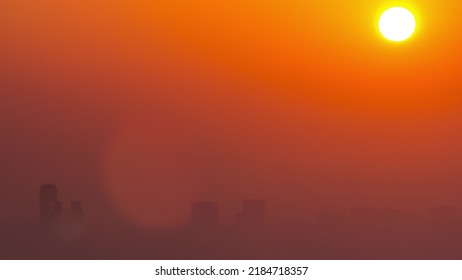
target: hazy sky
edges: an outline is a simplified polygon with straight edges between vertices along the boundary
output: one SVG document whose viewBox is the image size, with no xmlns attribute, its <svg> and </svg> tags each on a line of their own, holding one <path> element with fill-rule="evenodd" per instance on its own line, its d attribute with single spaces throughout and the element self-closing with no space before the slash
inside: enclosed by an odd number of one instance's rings
<svg viewBox="0 0 462 280">
<path fill-rule="evenodd" d="M 417 208 L 437 204 L 458 204 L 461 196 L 462 135 L 460 131 L 462 99 L 462 87 L 458 75 L 461 69 L 460 4 L 456 1 L 420 1 L 409 6 L 416 14 L 419 27 L 414 38 L 402 45 L 390 44 L 380 37 L 375 27 L 376 17 L 387 5 L 387 1 L 148 1 L 112 1 L 4 0 L 0 5 L 0 165 L 0 221 L 31 223 L 37 219 L 39 185 L 44 182 L 55 182 L 65 203 L 72 199 L 81 200 L 90 221 L 119 219 L 148 228 L 169 227 L 185 221 L 192 200 L 220 200 L 226 220 L 238 209 L 240 200 L 251 197 L 268 199 L 271 217 L 278 221 L 303 218 L 323 201 L 337 203 L 346 207 L 357 205 L 399 206 Z"/>
</svg>

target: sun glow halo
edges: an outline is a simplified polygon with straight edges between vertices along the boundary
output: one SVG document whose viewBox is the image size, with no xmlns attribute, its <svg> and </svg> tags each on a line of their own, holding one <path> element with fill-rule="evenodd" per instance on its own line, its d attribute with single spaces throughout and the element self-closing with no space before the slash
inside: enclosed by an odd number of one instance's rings
<svg viewBox="0 0 462 280">
<path fill-rule="evenodd" d="M 412 36 L 415 30 L 416 26 L 416 21 L 414 16 L 408 9 L 401 7 L 392 7 L 394 8 L 387 9 L 381 16 L 378 23 L 381 34 L 387 39 L 394 42 L 400 42 L 405 40 Z"/>
</svg>

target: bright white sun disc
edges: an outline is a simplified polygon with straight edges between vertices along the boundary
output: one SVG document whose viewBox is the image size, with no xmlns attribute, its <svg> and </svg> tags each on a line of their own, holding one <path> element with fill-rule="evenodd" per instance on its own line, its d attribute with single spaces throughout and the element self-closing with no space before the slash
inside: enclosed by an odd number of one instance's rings
<svg viewBox="0 0 462 280">
<path fill-rule="evenodd" d="M 408 10 L 404 8 L 400 7 L 394 7 L 385 11 L 381 16 L 379 22 L 379 27 L 380 31 L 385 38 L 391 41 L 399 42 L 408 39 L 414 32 L 416 27 L 416 23 L 414 15 Z"/>
</svg>

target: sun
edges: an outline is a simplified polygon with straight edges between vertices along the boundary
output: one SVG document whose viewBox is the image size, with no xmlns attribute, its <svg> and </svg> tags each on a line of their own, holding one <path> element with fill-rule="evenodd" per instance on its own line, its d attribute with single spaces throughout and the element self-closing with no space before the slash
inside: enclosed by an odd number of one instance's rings
<svg viewBox="0 0 462 280">
<path fill-rule="evenodd" d="M 416 21 L 414 16 L 408 9 L 401 7 L 395 7 L 387 9 L 381 16 L 378 23 L 379 29 L 382 35 L 387 39 L 394 42 L 400 42 L 405 40 L 412 36 L 415 30 L 416 26 Z"/>
</svg>

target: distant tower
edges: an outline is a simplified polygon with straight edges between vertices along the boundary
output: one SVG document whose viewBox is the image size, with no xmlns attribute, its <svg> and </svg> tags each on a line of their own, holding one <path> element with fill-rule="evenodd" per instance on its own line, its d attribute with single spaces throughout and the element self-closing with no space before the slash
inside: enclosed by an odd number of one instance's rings
<svg viewBox="0 0 462 280">
<path fill-rule="evenodd" d="M 266 222 L 266 204 L 265 200 L 257 200 L 253 199 L 251 200 L 244 200 L 242 203 L 242 211 L 236 214 L 235 219 L 236 227 L 242 229 L 249 230 L 256 229 L 264 229 Z"/>
<path fill-rule="evenodd" d="M 198 229 L 208 229 L 217 228 L 219 225 L 219 207 L 217 203 L 211 202 L 196 202 L 192 203 L 191 210 L 191 217 L 192 227 Z"/>
<path fill-rule="evenodd" d="M 43 184 L 40 189 L 39 199 L 40 207 L 39 205 L 40 215 L 40 221 L 41 225 L 46 226 L 52 226 L 56 221 L 60 214 L 61 210 L 61 205 L 58 201 L 57 187 L 52 184 Z"/>
</svg>

